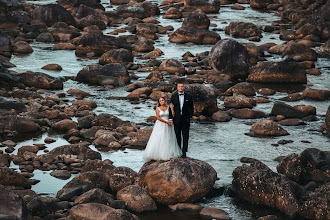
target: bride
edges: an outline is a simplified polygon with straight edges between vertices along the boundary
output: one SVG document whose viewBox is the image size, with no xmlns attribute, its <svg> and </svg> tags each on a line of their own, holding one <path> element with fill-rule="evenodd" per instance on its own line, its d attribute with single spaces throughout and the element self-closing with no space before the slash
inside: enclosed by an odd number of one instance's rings
<svg viewBox="0 0 330 220">
<path fill-rule="evenodd" d="M 169 119 L 169 112 L 170 110 L 174 113 L 172 104 L 170 109 L 166 104 L 165 100 L 162 96 L 158 101 L 156 108 L 156 112 L 157 120 L 155 123 L 154 127 L 144 152 L 143 158 L 145 162 L 152 160 L 168 160 L 175 157 L 179 157 L 183 154 L 177 143 L 176 137 L 173 125 L 170 124 Z"/>
</svg>

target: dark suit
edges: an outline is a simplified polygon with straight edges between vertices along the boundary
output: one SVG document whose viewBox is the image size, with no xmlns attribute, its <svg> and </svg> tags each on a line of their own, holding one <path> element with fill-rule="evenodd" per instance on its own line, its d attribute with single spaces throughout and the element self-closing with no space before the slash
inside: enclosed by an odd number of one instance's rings
<svg viewBox="0 0 330 220">
<path fill-rule="evenodd" d="M 171 100 L 171 102 L 174 106 L 174 118 L 173 118 L 172 111 L 169 111 L 169 119 L 173 119 L 174 127 L 174 128 L 176 135 L 178 144 L 184 153 L 188 151 L 189 130 L 190 126 L 190 120 L 193 115 L 193 102 L 192 97 L 189 93 L 185 92 L 184 93 L 184 103 L 182 108 L 182 112 L 181 114 L 179 96 L 178 92 L 176 92 L 172 95 Z M 183 141 L 183 147 L 181 148 L 181 135 L 182 133 Z"/>
</svg>

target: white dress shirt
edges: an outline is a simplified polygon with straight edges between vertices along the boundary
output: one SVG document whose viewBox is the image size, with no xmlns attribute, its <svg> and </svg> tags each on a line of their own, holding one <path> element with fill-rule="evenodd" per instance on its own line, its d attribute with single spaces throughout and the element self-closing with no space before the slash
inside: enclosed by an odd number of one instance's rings
<svg viewBox="0 0 330 220">
<path fill-rule="evenodd" d="M 180 112 L 182 116 L 182 112 L 184 101 L 184 93 L 180 93 L 182 94 L 181 96 L 179 92 L 178 94 L 179 94 L 180 109 Z"/>
</svg>

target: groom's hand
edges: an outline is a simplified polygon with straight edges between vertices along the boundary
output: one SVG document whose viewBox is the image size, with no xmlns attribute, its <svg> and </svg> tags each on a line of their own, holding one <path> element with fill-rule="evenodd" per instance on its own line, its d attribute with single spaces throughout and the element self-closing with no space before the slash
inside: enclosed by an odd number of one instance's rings
<svg viewBox="0 0 330 220">
<path fill-rule="evenodd" d="M 173 120 L 169 120 L 169 125 L 173 125 Z"/>
</svg>

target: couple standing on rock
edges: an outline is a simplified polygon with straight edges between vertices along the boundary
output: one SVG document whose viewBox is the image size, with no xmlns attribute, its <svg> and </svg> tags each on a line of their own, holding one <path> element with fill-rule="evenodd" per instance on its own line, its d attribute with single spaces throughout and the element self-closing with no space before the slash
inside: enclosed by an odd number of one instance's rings
<svg viewBox="0 0 330 220">
<path fill-rule="evenodd" d="M 184 91 L 185 87 L 183 83 L 177 83 L 177 91 L 171 96 L 170 106 L 167 105 L 164 97 L 159 98 L 156 108 L 157 121 L 156 121 L 152 132 L 146 147 L 143 158 L 144 158 L 144 161 L 157 160 L 168 160 L 175 157 L 181 157 L 185 158 L 188 150 L 189 131 L 190 125 L 190 120 L 193 115 L 193 103 L 192 96 L 188 93 Z"/>
</svg>

